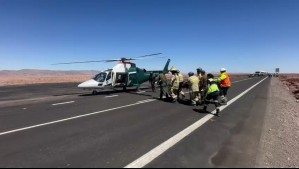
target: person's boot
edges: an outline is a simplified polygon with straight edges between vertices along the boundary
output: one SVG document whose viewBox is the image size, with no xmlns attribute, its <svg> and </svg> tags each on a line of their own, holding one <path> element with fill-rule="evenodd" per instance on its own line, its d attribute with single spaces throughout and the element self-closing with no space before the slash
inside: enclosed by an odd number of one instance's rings
<svg viewBox="0 0 299 169">
<path fill-rule="evenodd" d="M 204 112 L 207 112 L 207 106 L 204 106 L 203 109 Z"/>
<path fill-rule="evenodd" d="M 228 100 L 226 96 L 224 99 L 225 105 L 227 105 Z"/>
<path fill-rule="evenodd" d="M 218 108 L 217 107 L 215 116 L 220 117 L 220 109 Z"/>
<path fill-rule="evenodd" d="M 221 96 L 220 101 L 221 106 L 222 105 L 226 105 L 225 97 L 223 96 Z"/>
<path fill-rule="evenodd" d="M 220 96 L 220 100 L 222 104 L 223 103 L 225 99 L 225 97 L 224 96 Z"/>
</svg>

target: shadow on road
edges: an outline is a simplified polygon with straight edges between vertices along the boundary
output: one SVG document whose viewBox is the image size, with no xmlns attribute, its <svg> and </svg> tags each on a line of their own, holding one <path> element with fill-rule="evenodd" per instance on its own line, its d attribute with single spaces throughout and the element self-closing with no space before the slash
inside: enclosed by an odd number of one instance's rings
<svg viewBox="0 0 299 169">
<path fill-rule="evenodd" d="M 124 93 L 133 94 L 145 96 L 153 96 L 148 94 L 142 93 L 137 93 L 140 92 L 135 89 L 127 89 L 126 91 L 121 90 L 117 90 L 101 91 L 96 93 L 98 94 L 88 93 L 82 94 L 81 92 L 79 96 L 81 97 L 94 96 L 108 95 L 120 93 Z M 140 90 L 144 90 L 149 88 L 140 88 Z"/>
<path fill-rule="evenodd" d="M 211 112 L 202 110 L 203 109 L 193 109 L 193 111 L 194 111 L 201 114 L 213 114 Z"/>
</svg>

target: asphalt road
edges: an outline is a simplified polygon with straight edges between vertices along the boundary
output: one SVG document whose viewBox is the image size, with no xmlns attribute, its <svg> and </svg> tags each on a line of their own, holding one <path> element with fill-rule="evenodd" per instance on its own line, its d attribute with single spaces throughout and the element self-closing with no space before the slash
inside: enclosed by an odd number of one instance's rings
<svg viewBox="0 0 299 169">
<path fill-rule="evenodd" d="M 153 99 L 157 95 L 150 92 L 137 93 L 133 91 L 126 92 L 114 91 L 104 92 L 98 95 L 91 95 L 87 92 L 78 90 L 75 84 L 51 84 L 16 87 L 0 87 L 0 167 L 111 167 L 123 167 L 127 166 L 150 167 L 254 167 L 263 121 L 267 106 L 267 100 L 270 78 L 255 78 L 253 79 L 233 79 L 233 86 L 229 91 L 229 105 L 222 110 L 221 117 L 215 117 L 199 109 L 202 107 L 194 107 L 186 105 L 169 103 Z M 176 135 L 194 124 L 208 118 L 209 119 L 189 134 L 174 142 L 180 135 Z M 237 99 L 233 99 L 256 84 L 256 86 Z M 209 107 L 210 112 L 214 110 L 214 105 Z M 157 147 L 162 144 L 165 149 Z"/>
</svg>

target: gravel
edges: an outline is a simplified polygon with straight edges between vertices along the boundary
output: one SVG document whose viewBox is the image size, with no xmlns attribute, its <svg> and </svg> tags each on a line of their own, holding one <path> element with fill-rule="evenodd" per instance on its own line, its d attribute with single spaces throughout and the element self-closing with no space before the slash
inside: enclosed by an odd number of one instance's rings
<svg viewBox="0 0 299 169">
<path fill-rule="evenodd" d="M 268 106 L 264 123 L 263 131 L 260 143 L 260 150 L 257 157 L 256 163 L 256 167 L 276 168 L 287 167 L 294 167 L 299 168 L 299 105 L 297 101 L 291 93 L 287 90 L 287 86 L 280 81 L 276 78 L 272 78 L 270 87 L 269 91 L 269 95 Z"/>
</svg>

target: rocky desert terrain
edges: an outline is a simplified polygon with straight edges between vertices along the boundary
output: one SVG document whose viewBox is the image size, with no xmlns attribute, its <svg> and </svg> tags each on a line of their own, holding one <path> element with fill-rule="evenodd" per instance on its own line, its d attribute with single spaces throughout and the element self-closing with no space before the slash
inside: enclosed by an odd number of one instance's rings
<svg viewBox="0 0 299 169">
<path fill-rule="evenodd" d="M 299 74 L 288 74 L 280 76 L 280 79 L 283 83 L 288 91 L 294 95 L 297 100 L 299 100 Z"/>
<path fill-rule="evenodd" d="M 257 158 L 257 162 L 256 167 L 261 168 L 261 167 L 266 168 L 298 168 L 299 166 L 299 119 L 299 105 L 294 96 L 298 99 L 299 75 L 292 74 L 294 75 L 284 75 L 279 77 L 279 79 L 274 77 L 272 78 L 269 90 L 267 110 L 264 123 L 263 132 L 261 137 L 259 154 Z"/>
</svg>

